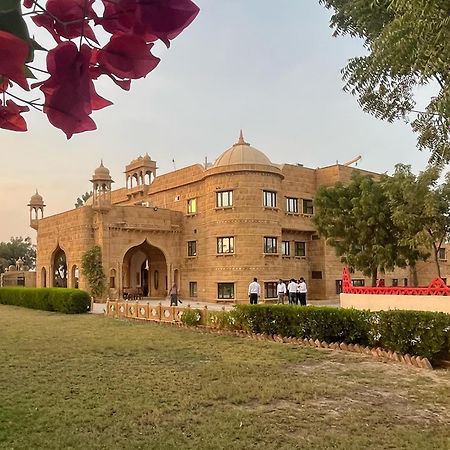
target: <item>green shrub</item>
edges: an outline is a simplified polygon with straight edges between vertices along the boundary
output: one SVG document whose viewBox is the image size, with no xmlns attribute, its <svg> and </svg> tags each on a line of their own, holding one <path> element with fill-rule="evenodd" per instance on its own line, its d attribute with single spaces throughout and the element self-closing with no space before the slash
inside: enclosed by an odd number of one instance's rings
<svg viewBox="0 0 450 450">
<path fill-rule="evenodd" d="M 199 309 L 195 309 L 185 308 L 181 316 L 181 321 L 186 324 L 192 326 L 197 326 L 201 323 L 202 315 L 201 317 L 201 312 Z"/>
<path fill-rule="evenodd" d="M 447 356 L 450 349 L 450 315 L 443 313 L 400 310 L 394 310 L 390 311 L 381 311 L 376 313 L 372 313 L 372 334 L 373 344 L 381 347 L 400 352 L 405 354 L 418 355 L 426 357 L 431 360 L 436 360 Z"/>
<path fill-rule="evenodd" d="M 69 314 L 85 313 L 89 310 L 91 302 L 90 296 L 87 292 L 77 289 L 53 288 L 0 288 L 0 303 L 24 307 L 34 309 L 59 312 Z"/>
<path fill-rule="evenodd" d="M 290 336 L 330 342 L 342 342 L 363 345 L 379 346 L 385 349 L 420 356 L 427 357 L 431 362 L 448 356 L 450 349 L 450 314 L 413 311 L 392 311 L 374 312 L 326 307 L 301 307 L 293 305 L 238 305 L 222 321 L 225 327 L 272 335 Z"/>
</svg>

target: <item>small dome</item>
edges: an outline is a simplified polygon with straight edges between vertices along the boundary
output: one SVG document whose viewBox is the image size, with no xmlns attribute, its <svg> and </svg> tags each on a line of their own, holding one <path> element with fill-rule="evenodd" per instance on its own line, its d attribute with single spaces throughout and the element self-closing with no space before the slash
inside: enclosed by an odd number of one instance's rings
<svg viewBox="0 0 450 450">
<path fill-rule="evenodd" d="M 44 204 L 43 197 L 39 194 L 37 190 L 36 189 L 36 193 L 31 197 L 29 204 L 29 206 L 44 206 Z"/>
<path fill-rule="evenodd" d="M 93 177 L 93 180 L 111 180 L 110 172 L 108 168 L 104 167 L 103 162 L 102 160 L 101 163 L 99 167 L 95 169 Z"/>
<path fill-rule="evenodd" d="M 262 152 L 250 146 L 250 144 L 244 141 L 243 135 L 241 130 L 238 142 L 219 156 L 212 167 L 217 167 L 238 164 L 252 164 L 273 166 L 273 165 L 267 156 Z"/>
</svg>

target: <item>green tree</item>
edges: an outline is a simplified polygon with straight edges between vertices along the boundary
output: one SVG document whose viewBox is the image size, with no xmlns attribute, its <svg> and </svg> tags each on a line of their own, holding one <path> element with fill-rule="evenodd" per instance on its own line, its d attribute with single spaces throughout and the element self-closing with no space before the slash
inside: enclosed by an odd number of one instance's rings
<svg viewBox="0 0 450 450">
<path fill-rule="evenodd" d="M 369 176 L 362 176 L 354 171 L 351 182 L 345 185 L 340 182 L 331 187 L 322 186 L 317 192 L 315 198 L 316 213 L 313 219 L 320 235 L 327 239 L 327 243 L 334 247 L 342 262 L 353 268 L 360 270 L 367 276 L 371 276 L 373 287 L 377 284 L 378 270 L 382 272 L 392 270 L 395 266 L 404 267 L 408 264 L 408 259 L 417 256 L 399 245 L 398 230 L 392 221 L 387 198 L 380 183 Z"/>
<path fill-rule="evenodd" d="M 32 244 L 30 236 L 25 238 L 21 237 L 11 237 L 10 242 L 0 242 L 0 273 L 4 272 L 10 265 L 15 265 L 17 259 L 21 258 L 29 268 L 35 268 L 36 252 L 35 245 Z"/>
<path fill-rule="evenodd" d="M 435 166 L 431 166 L 417 176 L 413 174 L 409 165 L 397 164 L 393 175 L 384 179 L 382 183 L 388 200 L 394 224 L 401 230 L 400 237 L 400 244 L 411 248 L 432 250 L 436 267 L 436 273 L 440 278 L 439 250 L 448 239 L 450 231 L 450 174 L 446 176 L 444 181 L 439 185 L 439 179 L 441 175 L 441 169 Z"/>
<path fill-rule="evenodd" d="M 357 96 L 359 103 L 363 110 L 379 118 L 390 121 L 397 119 L 412 121 L 412 130 L 418 133 L 417 147 L 431 151 L 431 162 L 450 161 L 450 0 L 318 0 L 332 11 L 331 26 L 334 30 L 334 35 L 348 35 L 362 38 L 369 54 L 351 59 L 343 70 L 344 89 Z M 436 89 L 426 105 L 420 112 L 416 109 L 417 88 L 428 84 Z"/>
<path fill-rule="evenodd" d="M 90 290 L 93 297 L 101 297 L 106 287 L 106 277 L 103 270 L 101 249 L 99 246 L 95 246 L 86 251 L 82 257 L 82 273 L 87 279 Z"/>
<path fill-rule="evenodd" d="M 78 197 L 75 204 L 75 208 L 78 208 L 84 206 L 87 202 L 89 198 L 93 195 L 92 191 L 90 192 L 86 191 L 85 193 L 80 196 L 82 197 Z"/>
</svg>

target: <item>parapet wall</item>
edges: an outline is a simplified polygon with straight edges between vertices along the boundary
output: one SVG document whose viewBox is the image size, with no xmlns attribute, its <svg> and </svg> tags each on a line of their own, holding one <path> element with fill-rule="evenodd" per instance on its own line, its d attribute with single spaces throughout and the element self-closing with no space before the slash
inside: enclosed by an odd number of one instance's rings
<svg viewBox="0 0 450 450">
<path fill-rule="evenodd" d="M 387 295 L 379 294 L 375 295 L 371 294 L 354 294 L 340 293 L 340 306 L 344 308 L 353 308 L 361 310 L 369 310 L 374 311 L 398 309 L 401 310 L 409 310 L 426 311 L 450 313 L 450 296 L 428 295 Z"/>
</svg>

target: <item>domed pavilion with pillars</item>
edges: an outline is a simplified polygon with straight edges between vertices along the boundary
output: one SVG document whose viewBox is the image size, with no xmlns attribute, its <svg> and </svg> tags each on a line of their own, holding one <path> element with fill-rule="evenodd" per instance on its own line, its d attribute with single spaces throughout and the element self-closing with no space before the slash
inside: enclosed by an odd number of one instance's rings
<svg viewBox="0 0 450 450">
<path fill-rule="evenodd" d="M 36 193 L 30 201 L 30 225 L 37 230 L 37 286 L 61 286 L 87 288 L 81 269 L 82 256 L 96 244 L 102 249 L 103 268 L 109 285 L 103 298 L 118 299 L 131 291 L 152 299 L 165 299 L 172 282 L 176 282 L 182 298 L 210 302 L 248 302 L 247 286 L 255 276 L 262 285 L 262 301 L 275 301 L 277 279 L 305 278 L 308 285 L 308 299 L 336 299 L 340 289 L 342 266 L 333 249 L 317 235 L 312 219 L 314 212 L 314 195 L 319 186 L 349 181 L 354 170 L 374 176 L 378 175 L 340 164 L 314 169 L 298 164 L 275 164 L 262 152 L 246 142 L 241 131 L 238 141 L 218 157 L 212 166 L 196 164 L 161 175 L 156 174 L 156 162 L 147 154 L 132 161 L 125 168 L 125 187 L 113 190 L 110 171 L 101 163 L 92 176 L 93 198 L 84 206 L 43 218 L 44 200 Z M 404 285 L 410 276 L 407 268 L 385 275 L 387 280 Z M 425 284 L 433 277 L 431 264 L 424 264 L 419 272 Z M 368 284 L 361 273 L 354 273 L 353 279 Z"/>
</svg>

